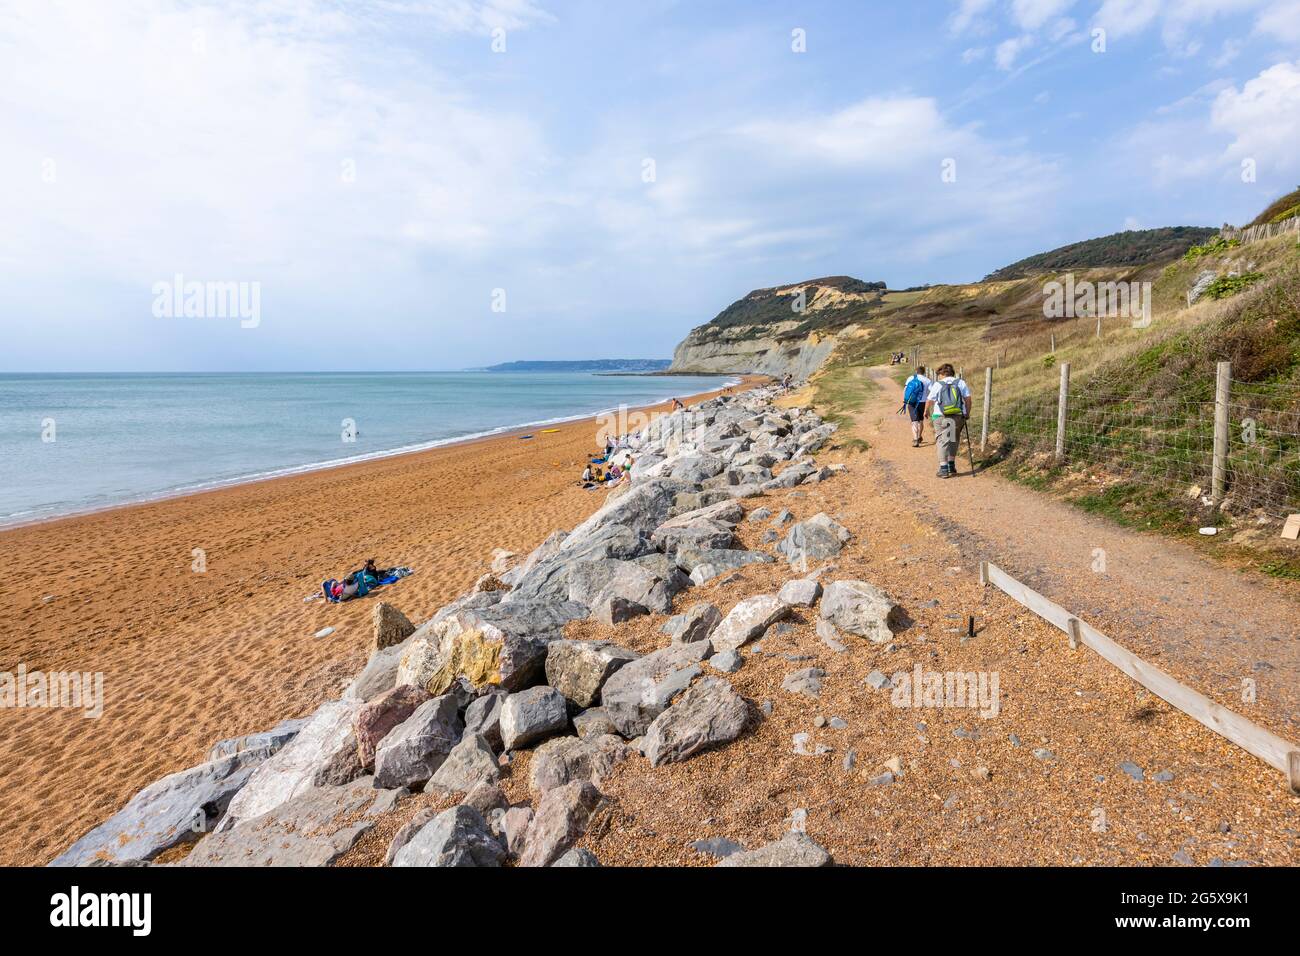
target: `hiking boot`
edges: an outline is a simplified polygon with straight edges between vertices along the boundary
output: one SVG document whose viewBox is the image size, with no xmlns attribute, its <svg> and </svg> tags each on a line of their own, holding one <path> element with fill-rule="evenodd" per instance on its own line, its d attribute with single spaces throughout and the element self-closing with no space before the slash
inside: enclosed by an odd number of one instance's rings
<svg viewBox="0 0 1300 956">
<path fill-rule="evenodd" d="M 919 439 L 914 439 L 912 443 L 912 447 L 919 447 L 921 443 Z"/>
<path fill-rule="evenodd" d="M 948 465 L 941 465 L 937 473 L 937 477 L 942 478 L 948 478 L 952 476 L 952 473 Z"/>
</svg>

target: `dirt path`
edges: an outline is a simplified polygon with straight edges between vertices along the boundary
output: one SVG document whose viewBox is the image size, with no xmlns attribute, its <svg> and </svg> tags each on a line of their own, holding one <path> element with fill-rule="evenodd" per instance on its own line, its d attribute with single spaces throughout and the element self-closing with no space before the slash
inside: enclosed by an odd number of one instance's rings
<svg viewBox="0 0 1300 956">
<path fill-rule="evenodd" d="M 913 449 L 906 417 L 896 415 L 902 389 L 890 379 L 887 366 L 869 370 L 878 389 L 857 418 L 858 432 L 872 444 L 874 464 L 882 471 L 890 491 L 928 513 L 950 534 L 970 560 L 988 559 L 1131 649 L 1212 698 L 1294 741 L 1300 737 L 1300 605 L 1287 587 L 1220 566 L 1179 542 L 1126 529 L 998 477 L 996 470 L 970 477 L 965 447 L 957 463 L 962 475 L 948 480 L 937 478 L 933 433 L 927 428 L 924 446 Z M 1257 702 L 1242 703 L 1243 679 L 1255 680 Z M 1104 552 L 1105 573 L 1093 571 L 1095 548 Z"/>
</svg>

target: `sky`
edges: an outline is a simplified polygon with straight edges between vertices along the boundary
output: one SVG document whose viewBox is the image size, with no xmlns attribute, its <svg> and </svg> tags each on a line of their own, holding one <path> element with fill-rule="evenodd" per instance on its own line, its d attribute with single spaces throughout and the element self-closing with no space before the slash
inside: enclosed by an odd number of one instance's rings
<svg viewBox="0 0 1300 956">
<path fill-rule="evenodd" d="M 1243 223 L 1300 180 L 1300 0 L 947 0 L 824 2 L 721 0 L 0 0 L 0 371 L 217 371 L 454 369 L 519 359 L 668 357 L 681 337 L 751 290 L 841 273 L 898 287 L 972 281 L 1023 256 L 1127 228 Z"/>
</svg>

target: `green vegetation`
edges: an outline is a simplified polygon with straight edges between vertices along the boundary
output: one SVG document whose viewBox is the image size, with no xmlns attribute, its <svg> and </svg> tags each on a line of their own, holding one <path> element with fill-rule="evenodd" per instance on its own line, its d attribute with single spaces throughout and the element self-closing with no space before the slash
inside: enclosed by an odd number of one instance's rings
<svg viewBox="0 0 1300 956">
<path fill-rule="evenodd" d="M 1171 331 L 1139 347 L 1122 352 L 1072 379 L 1067 444 L 1068 470 L 1041 464 L 1054 444 L 1055 382 L 1040 375 L 1038 388 L 994 406 L 994 425 L 1003 437 L 999 453 L 1019 481 L 1034 472 L 1075 504 L 1121 522 L 1164 531 L 1184 531 L 1215 520 L 1188 491 L 1192 486 L 1208 487 L 1211 461 L 1216 362 L 1233 362 L 1232 418 L 1237 428 L 1248 418 L 1255 423 L 1252 440 L 1233 439 L 1228 457 L 1229 491 L 1234 515 L 1259 507 L 1277 509 L 1300 501 L 1300 266 L 1294 262 L 1270 279 L 1260 274 L 1241 275 L 1233 291 L 1256 286 L 1207 321 Z M 1096 490 L 1096 474 L 1120 480 Z M 1079 468 L 1093 475 L 1078 493 Z"/>
<path fill-rule="evenodd" d="M 1192 246 L 1184 253 L 1183 260 L 1187 262 L 1194 262 L 1207 255 L 1225 252 L 1230 249 L 1241 246 L 1240 240 L 1236 239 L 1226 240 L 1217 235 L 1206 243 Z"/>
<path fill-rule="evenodd" d="M 1204 294 L 1209 297 L 1216 300 L 1230 297 L 1247 288 L 1265 277 L 1263 273 L 1256 272 L 1219 277 L 1206 288 Z"/>
<path fill-rule="evenodd" d="M 1300 186 L 1297 189 L 1281 197 L 1273 202 L 1254 219 L 1249 225 L 1257 225 L 1278 222 L 1296 215 L 1300 214 Z"/>
<path fill-rule="evenodd" d="M 984 281 L 998 281 L 1022 278 L 1030 275 L 1102 267 L 1117 267 L 1143 265 L 1175 258 L 1191 245 L 1204 242 L 1217 233 L 1215 228 L 1180 226 L 1143 230 L 1132 230 L 1074 243 L 1043 253 L 1028 257 L 989 274 Z"/>
<path fill-rule="evenodd" d="M 808 280 L 797 284 L 803 286 L 820 286 L 855 296 L 842 306 L 821 309 L 800 313 L 795 311 L 797 292 L 781 293 L 775 288 L 755 290 L 727 307 L 703 328 L 723 329 L 744 326 L 763 326 L 801 320 L 800 329 L 809 331 L 822 327 L 840 328 L 853 322 L 879 305 L 886 288 L 885 282 L 865 282 L 845 275 Z M 779 288 L 787 289 L 796 284 Z"/>
<path fill-rule="evenodd" d="M 822 416 L 828 421 L 836 423 L 843 429 L 853 425 L 853 414 L 862 408 L 869 397 L 874 393 L 876 386 L 869 376 L 867 367 L 858 365 L 836 365 L 827 368 L 814 382 L 813 402 Z"/>
</svg>

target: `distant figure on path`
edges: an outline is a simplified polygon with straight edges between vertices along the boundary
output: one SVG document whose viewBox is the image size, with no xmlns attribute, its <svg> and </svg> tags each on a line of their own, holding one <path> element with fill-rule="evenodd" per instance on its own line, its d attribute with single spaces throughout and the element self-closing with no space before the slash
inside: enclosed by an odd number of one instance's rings
<svg viewBox="0 0 1300 956">
<path fill-rule="evenodd" d="M 971 390 L 964 381 L 956 377 L 954 368 L 950 363 L 939 366 L 937 373 L 938 378 L 930 387 L 925 408 L 926 414 L 931 417 L 936 437 L 936 445 L 939 465 L 938 478 L 948 478 L 956 474 L 955 459 L 959 442 L 969 416 L 972 404 Z"/>
<path fill-rule="evenodd" d="M 913 438 L 913 447 L 919 447 L 922 443 L 926 404 L 933 381 L 927 377 L 923 366 L 918 366 L 915 372 L 904 383 L 903 404 L 909 416 Z"/>
</svg>

